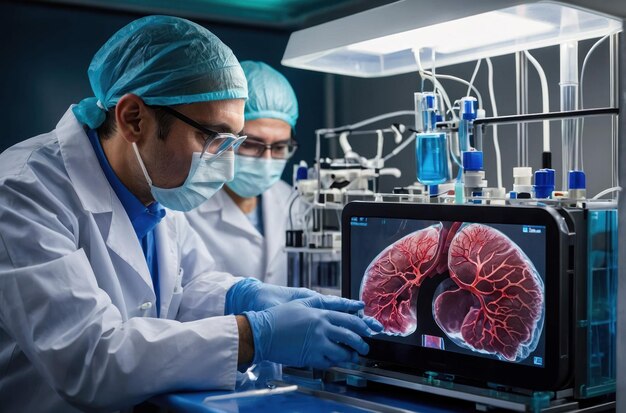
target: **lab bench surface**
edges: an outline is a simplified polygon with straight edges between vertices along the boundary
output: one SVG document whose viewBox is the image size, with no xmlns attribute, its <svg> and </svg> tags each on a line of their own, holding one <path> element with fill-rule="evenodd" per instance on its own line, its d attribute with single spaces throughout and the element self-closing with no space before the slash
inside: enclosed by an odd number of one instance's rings
<svg viewBox="0 0 626 413">
<path fill-rule="evenodd" d="M 160 396 L 152 399 L 152 403 L 169 412 L 199 413 L 203 412 L 222 413 L 241 413 L 256 412 L 261 413 L 296 412 L 300 413 L 327 412 L 358 413 L 375 411 L 392 413 L 409 412 L 431 413 L 464 412 L 473 410 L 474 405 L 407 390 L 373 384 L 365 388 L 353 388 L 348 386 L 335 384 L 303 384 L 299 381 L 298 390 L 280 394 L 275 394 L 270 391 L 262 395 L 250 397 L 241 397 L 247 390 L 231 392 L 217 391 L 178 393 Z M 204 400 L 208 397 L 223 396 L 218 400 Z M 286 385 L 294 383 L 290 380 Z"/>
</svg>

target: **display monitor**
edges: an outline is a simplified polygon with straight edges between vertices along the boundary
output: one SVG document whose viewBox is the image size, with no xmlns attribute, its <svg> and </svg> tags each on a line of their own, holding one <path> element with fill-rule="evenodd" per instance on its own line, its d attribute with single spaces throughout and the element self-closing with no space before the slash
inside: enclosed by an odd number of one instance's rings
<svg viewBox="0 0 626 413">
<path fill-rule="evenodd" d="M 384 331 L 370 340 L 371 352 L 369 358 L 394 366 L 458 375 L 468 379 L 536 389 L 558 388 L 565 383 L 568 372 L 568 300 L 562 289 L 569 288 L 566 278 L 567 236 L 562 218 L 555 210 L 547 208 L 365 203 L 358 202 L 347 205 L 343 218 L 343 296 L 365 302 L 364 314 L 375 318 L 383 324 Z"/>
</svg>

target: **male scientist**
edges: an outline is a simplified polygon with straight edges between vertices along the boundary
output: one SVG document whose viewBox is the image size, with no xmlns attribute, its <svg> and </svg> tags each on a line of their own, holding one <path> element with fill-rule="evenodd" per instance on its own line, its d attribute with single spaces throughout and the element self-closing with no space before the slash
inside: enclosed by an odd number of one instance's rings
<svg viewBox="0 0 626 413">
<path fill-rule="evenodd" d="M 94 96 L 69 109 L 53 131 L 17 144 L 0 155 L 0 406 L 3 411 L 57 412 L 99 408 L 107 411 L 129 407 L 156 394 L 184 389 L 233 389 L 237 370 L 264 360 L 299 366 L 326 367 L 366 353 L 369 349 L 361 337 L 383 326 L 351 314 L 362 308 L 361 302 L 318 295 L 307 290 L 289 289 L 256 282 L 234 289 L 243 280 L 214 270 L 214 259 L 179 211 L 191 210 L 213 195 L 233 174 L 233 150 L 240 144 L 247 87 L 243 72 L 232 51 L 206 29 L 181 18 L 150 16 L 132 22 L 112 36 L 94 56 L 88 72 Z"/>
<path fill-rule="evenodd" d="M 216 260 L 216 269 L 237 275 L 252 276 L 265 282 L 280 285 L 287 285 L 287 257 L 284 251 L 286 224 L 288 220 L 289 204 L 294 193 L 290 186 L 280 179 L 288 159 L 294 154 L 297 144 L 293 137 L 298 116 L 298 105 L 295 93 L 285 76 L 263 62 L 243 61 L 241 65 L 246 76 L 249 96 L 246 102 L 244 113 L 245 121 L 243 133 L 248 138 L 236 149 L 235 178 L 229 182 L 213 198 L 186 214 L 192 226 L 198 233 Z M 246 283 L 255 282 L 251 278 Z"/>
</svg>

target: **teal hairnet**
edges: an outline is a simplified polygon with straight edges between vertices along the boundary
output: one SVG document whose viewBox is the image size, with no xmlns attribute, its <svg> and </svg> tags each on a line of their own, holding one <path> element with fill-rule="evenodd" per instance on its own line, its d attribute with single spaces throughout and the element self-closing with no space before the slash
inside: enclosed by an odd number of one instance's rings
<svg viewBox="0 0 626 413">
<path fill-rule="evenodd" d="M 298 105 L 295 93 L 288 81 L 283 75 L 265 63 L 250 61 L 243 61 L 241 64 L 246 76 L 248 84 L 249 98 L 246 103 L 245 108 L 245 120 L 252 120 L 262 118 L 270 118 L 282 120 L 289 124 L 294 129 L 298 116 Z"/>
<path fill-rule="evenodd" d="M 247 84 L 242 68 L 232 51 L 206 28 L 185 19 L 167 16 L 149 16 L 134 21 L 115 33 L 94 56 L 88 70 L 88 75 L 95 97 L 82 100 L 73 110 L 78 120 L 93 129 L 101 125 L 105 119 L 105 111 L 114 106 L 124 94 L 132 93 L 142 98 L 145 103 L 151 105 L 172 105 L 241 98 L 247 98 Z"/>
</svg>

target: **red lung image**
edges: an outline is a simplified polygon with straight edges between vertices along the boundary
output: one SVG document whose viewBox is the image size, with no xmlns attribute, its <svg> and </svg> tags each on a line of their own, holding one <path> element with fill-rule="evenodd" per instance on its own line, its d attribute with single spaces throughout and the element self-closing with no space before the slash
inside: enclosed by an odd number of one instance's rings
<svg viewBox="0 0 626 413">
<path fill-rule="evenodd" d="M 469 224 L 462 227 L 456 234 L 449 247 L 448 258 L 449 275 L 456 286 L 436 296 L 433 305 L 433 315 L 440 328 L 457 344 L 478 352 L 492 354 L 509 361 L 519 361 L 524 359 L 536 348 L 543 325 L 544 291 L 543 283 L 533 264 L 519 247 L 505 235 L 496 229 L 480 224 Z"/>
<path fill-rule="evenodd" d="M 405 336 L 412 334 L 416 330 L 417 324 L 416 310 L 419 287 L 425 278 L 438 273 L 438 265 L 446 247 L 446 242 L 448 231 L 440 223 L 424 229 L 416 231 L 402 238 L 386 248 L 372 261 L 366 270 L 361 284 L 360 297 L 365 303 L 364 313 L 377 319 L 382 323 L 386 334 Z"/>
<path fill-rule="evenodd" d="M 449 277 L 440 284 L 432 301 L 433 317 L 439 327 L 456 345 L 477 352 L 491 354 L 501 359 L 512 361 L 521 361 L 536 348 L 543 325 L 544 292 L 543 283 L 533 264 L 519 247 L 503 233 L 489 226 L 478 224 L 462 224 L 457 222 L 447 227 L 440 223 L 409 234 L 385 248 L 367 267 L 361 284 L 360 297 L 365 303 L 364 313 L 379 320 L 385 327 L 383 333 L 390 335 L 408 336 L 416 331 L 418 323 L 417 316 L 418 294 L 420 286 L 427 277 L 446 273 Z"/>
</svg>

